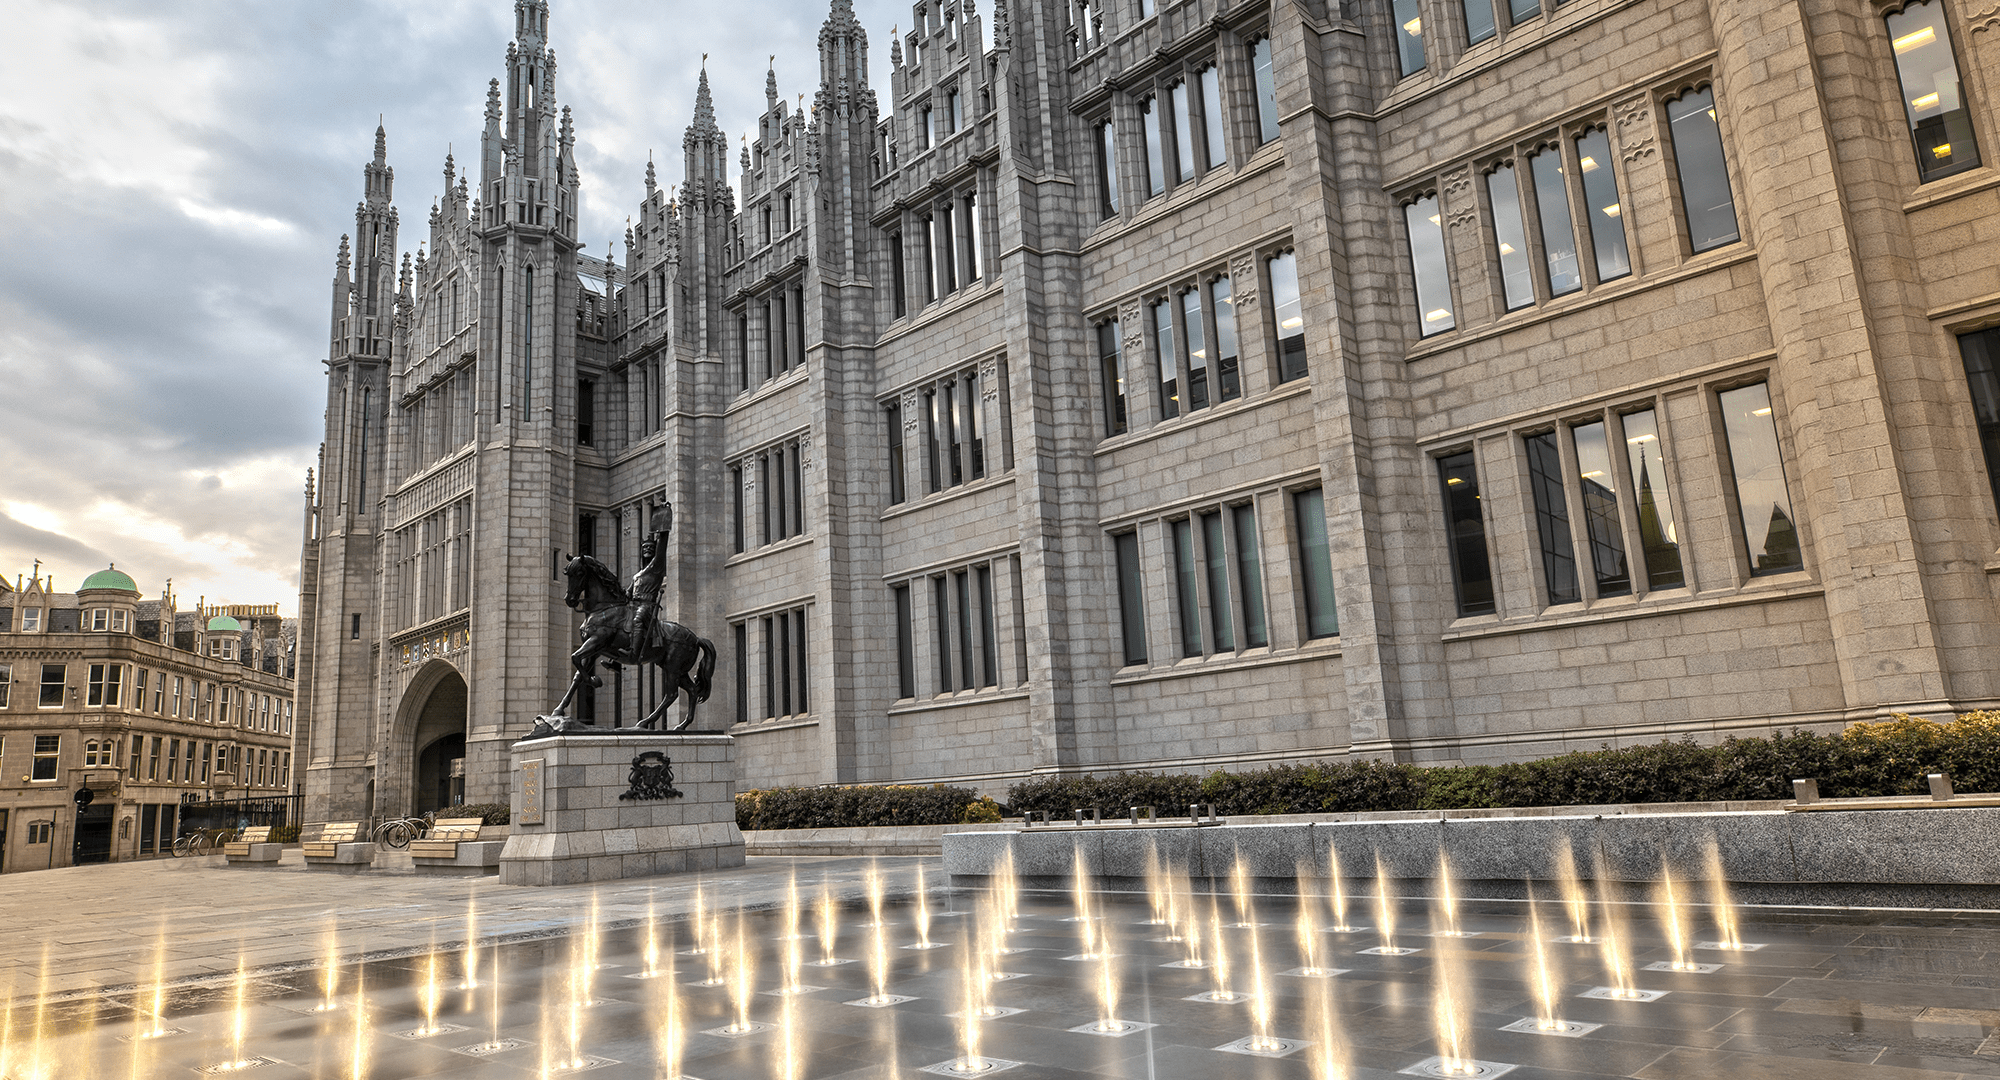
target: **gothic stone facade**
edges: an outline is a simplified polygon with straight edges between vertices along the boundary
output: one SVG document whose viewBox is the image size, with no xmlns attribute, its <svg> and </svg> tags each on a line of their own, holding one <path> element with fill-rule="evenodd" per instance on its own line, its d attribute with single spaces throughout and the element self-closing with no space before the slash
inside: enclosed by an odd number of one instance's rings
<svg viewBox="0 0 2000 1080">
<path fill-rule="evenodd" d="M 629 576 L 658 498 L 677 509 L 664 607 L 720 646 L 716 691 L 697 722 L 738 736 L 744 785 L 952 780 L 992 789 L 1037 772 L 1367 756 L 1476 763 L 1681 736 L 1704 738 L 2000 704 L 1999 527 L 1982 447 L 2000 319 L 1999 29 L 1990 3 L 1713 0 L 1184 0 L 925 2 L 890 49 L 889 103 L 870 90 L 866 37 L 845 0 L 833 0 L 809 106 L 767 79 L 765 112 L 734 156 L 701 76 L 677 191 L 652 170 L 622 253 L 587 256 L 578 239 L 571 116 L 558 108 L 545 2 L 521 0 L 504 75 L 491 89 L 476 178 L 448 161 L 424 252 L 402 261 L 382 139 L 335 280 L 325 452 L 307 516 L 302 742 L 312 816 L 392 813 L 422 804 L 422 754 L 461 738 L 467 799 L 505 799 L 504 750 L 562 690 L 577 617 L 561 605 L 560 556 L 591 551 Z M 606 678 L 589 706 L 600 723 L 631 723 L 657 692 L 628 670 Z"/>
</svg>

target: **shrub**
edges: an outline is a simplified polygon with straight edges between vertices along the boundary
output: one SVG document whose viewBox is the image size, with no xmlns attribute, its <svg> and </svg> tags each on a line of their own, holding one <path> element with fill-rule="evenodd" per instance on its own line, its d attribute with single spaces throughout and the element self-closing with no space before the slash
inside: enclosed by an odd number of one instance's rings
<svg viewBox="0 0 2000 1080">
<path fill-rule="evenodd" d="M 740 792 L 735 798 L 738 827 L 744 830 L 960 824 L 978 796 L 972 789 L 939 785 L 888 785 L 876 786 L 784 788 Z"/>
<path fill-rule="evenodd" d="M 301 829 L 301 825 L 295 824 L 272 827 L 268 837 L 270 843 L 294 843 L 298 841 Z"/>
<path fill-rule="evenodd" d="M 961 820 L 965 823 L 996 823 L 1004 820 L 1000 807 L 992 798 L 983 796 L 967 805 Z"/>
<path fill-rule="evenodd" d="M 1486 766 L 1420 766 L 1376 761 L 1283 764 L 1244 772 L 1215 771 L 1205 776 L 1140 772 L 1041 777 L 1010 787 L 1007 800 L 1019 812 L 1042 810 L 1066 819 L 1076 807 L 1115 817 L 1131 806 L 1156 805 L 1163 815 L 1184 813 L 1191 802 L 1213 803 L 1220 813 L 1236 815 L 1785 799 L 1795 778 L 1816 778 L 1825 798 L 1924 794 L 1926 773 L 1945 771 L 1960 792 L 2000 792 L 2000 711 L 1968 713 L 1944 724 L 1898 715 L 1887 721 L 1858 723 L 1832 736 L 1797 730 L 1765 737 L 1731 738 L 1716 746 L 1697 745 L 1692 739 L 1570 753 L 1532 761 Z"/>
<path fill-rule="evenodd" d="M 486 803 L 482 804 L 462 804 L 435 811 L 434 820 L 459 819 L 479 817 L 484 825 L 508 825 L 511 820 L 510 805 L 503 803 Z"/>
</svg>

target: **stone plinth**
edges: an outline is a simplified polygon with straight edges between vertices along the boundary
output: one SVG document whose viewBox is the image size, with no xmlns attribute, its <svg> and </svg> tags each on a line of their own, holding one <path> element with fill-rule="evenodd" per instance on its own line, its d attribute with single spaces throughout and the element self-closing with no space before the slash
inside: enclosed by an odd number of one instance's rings
<svg viewBox="0 0 2000 1080">
<path fill-rule="evenodd" d="M 562 735 L 522 741 L 512 746 L 512 830 L 500 858 L 500 882 L 511 885 L 562 885 L 739 866 L 745 862 L 745 842 L 735 822 L 735 741 L 721 732 L 634 732 L 630 734 Z M 634 784 L 634 759 L 649 752 L 663 754 L 671 764 L 673 795 L 664 798 L 630 797 L 657 794 Z"/>
<path fill-rule="evenodd" d="M 489 876 L 498 874 L 505 840 L 461 841 L 453 843 L 450 854 L 422 854 L 412 851 L 412 861 L 415 872 L 421 876 Z"/>
<path fill-rule="evenodd" d="M 305 863 L 311 869 L 347 874 L 358 873 L 371 867 L 376 851 L 376 845 L 372 842 L 342 842 L 324 845 L 318 844 L 302 847 Z M 324 848 L 333 848 L 328 854 Z"/>
<path fill-rule="evenodd" d="M 227 845 L 232 849 L 240 847 L 242 850 L 225 850 L 226 865 L 233 867 L 275 867 L 281 861 L 284 845 L 279 843 L 263 842 Z"/>
</svg>

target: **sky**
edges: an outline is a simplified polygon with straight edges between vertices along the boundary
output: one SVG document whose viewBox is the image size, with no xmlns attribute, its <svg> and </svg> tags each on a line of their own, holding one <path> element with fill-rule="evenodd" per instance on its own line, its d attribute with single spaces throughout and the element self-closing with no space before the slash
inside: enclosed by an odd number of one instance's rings
<svg viewBox="0 0 2000 1080">
<path fill-rule="evenodd" d="M 296 614 L 306 473 L 322 440 L 330 289 L 339 237 L 351 231 L 378 120 L 385 126 L 405 250 L 422 241 L 448 147 L 474 169 L 488 79 L 500 76 L 513 27 L 513 0 L 191 0 L 0 0 L 12 43 L 0 68 L 0 571 L 11 584 L 39 564 L 63 592 L 113 562 L 154 599 L 170 578 L 181 604 L 272 604 Z M 784 97 L 813 93 L 825 0 L 754 0 L 728 4 L 551 0 L 550 45 L 558 57 L 557 99 L 574 110 L 582 186 L 580 239 L 586 252 L 602 253 L 640 201 L 649 152 L 663 185 L 681 182 L 681 145 L 705 52 L 720 125 L 733 135 L 751 130 L 764 105 L 765 69 L 774 65 Z M 885 109 L 889 30 L 911 14 L 898 0 L 855 0 L 870 41 L 870 75 Z"/>
</svg>

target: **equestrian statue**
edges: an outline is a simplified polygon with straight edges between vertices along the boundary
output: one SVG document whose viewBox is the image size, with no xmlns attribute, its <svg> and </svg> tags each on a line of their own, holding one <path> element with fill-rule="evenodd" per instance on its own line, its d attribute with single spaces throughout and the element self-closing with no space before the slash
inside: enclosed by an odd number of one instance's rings
<svg viewBox="0 0 2000 1080">
<path fill-rule="evenodd" d="M 613 730 L 570 717 L 567 711 L 586 681 L 594 688 L 603 684 L 593 671 L 600 662 L 614 672 L 626 664 L 653 664 L 666 675 L 666 693 L 658 704 L 636 727 L 656 729 L 683 689 L 689 694 L 690 705 L 675 731 L 689 727 L 697 706 L 709 698 L 717 653 L 714 644 L 679 623 L 658 618 L 659 596 L 667 562 L 667 542 L 672 526 L 672 505 L 666 502 L 655 511 L 656 529 L 641 546 L 642 565 L 627 592 L 613 571 L 591 555 L 572 556 L 567 560 L 565 604 L 586 614 L 580 630 L 583 641 L 570 657 L 574 676 L 566 694 L 550 714 L 539 717 L 528 739 L 555 734 L 606 733 Z"/>
</svg>

